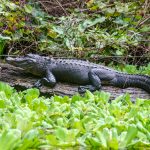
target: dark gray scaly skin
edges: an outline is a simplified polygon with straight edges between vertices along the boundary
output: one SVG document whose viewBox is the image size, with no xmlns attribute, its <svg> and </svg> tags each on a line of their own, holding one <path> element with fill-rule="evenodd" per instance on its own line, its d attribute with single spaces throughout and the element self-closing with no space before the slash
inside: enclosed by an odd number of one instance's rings
<svg viewBox="0 0 150 150">
<path fill-rule="evenodd" d="M 57 81 L 59 81 L 78 84 L 81 85 L 78 89 L 81 94 L 87 90 L 93 91 L 98 90 L 99 90 L 103 84 L 106 85 L 110 85 L 122 88 L 132 87 L 136 87 L 141 88 L 150 93 L 150 76 L 142 75 L 133 75 L 116 71 L 98 64 L 91 63 L 87 61 L 71 59 L 58 59 L 50 58 L 33 54 L 28 54 L 27 56 L 19 57 L 15 58 L 9 57 L 6 59 L 8 63 L 13 65 L 19 67 L 23 68 L 27 72 L 31 73 L 34 75 L 42 77 L 42 78 L 35 83 L 35 87 L 39 87 L 43 84 L 47 86 L 54 87 Z"/>
</svg>

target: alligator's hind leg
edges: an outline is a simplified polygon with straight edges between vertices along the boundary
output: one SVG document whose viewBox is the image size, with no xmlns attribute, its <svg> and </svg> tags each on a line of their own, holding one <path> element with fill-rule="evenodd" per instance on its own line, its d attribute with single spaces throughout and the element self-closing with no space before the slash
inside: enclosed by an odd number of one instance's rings
<svg viewBox="0 0 150 150">
<path fill-rule="evenodd" d="M 115 73 L 109 70 L 105 69 L 106 70 L 102 69 L 98 69 L 97 68 L 93 69 L 89 72 L 88 77 L 89 75 L 89 80 L 91 84 L 89 87 L 89 85 L 85 86 L 80 86 L 78 90 L 79 90 L 80 93 L 82 93 L 86 91 L 87 89 L 91 91 L 99 90 L 101 87 L 101 81 L 108 81 L 106 82 L 111 83 L 116 77 L 115 78 Z"/>
<path fill-rule="evenodd" d="M 47 73 L 46 77 L 43 78 L 37 81 L 34 85 L 34 87 L 39 87 L 43 85 L 49 86 L 50 87 L 54 87 L 56 83 L 56 79 L 54 75 L 53 75 L 51 71 L 48 70 Z"/>
<path fill-rule="evenodd" d="M 92 69 L 88 74 L 91 85 L 81 86 L 80 85 L 78 89 L 79 93 L 83 93 L 87 90 L 90 90 L 92 92 L 100 89 L 101 87 L 101 81 L 98 75 L 97 76 L 97 71 L 99 70 L 96 69 Z"/>
</svg>

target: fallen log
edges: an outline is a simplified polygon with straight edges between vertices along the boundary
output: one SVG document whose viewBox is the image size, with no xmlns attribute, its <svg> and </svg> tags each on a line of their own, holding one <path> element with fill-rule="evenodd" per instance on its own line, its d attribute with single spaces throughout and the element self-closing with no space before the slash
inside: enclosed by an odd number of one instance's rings
<svg viewBox="0 0 150 150">
<path fill-rule="evenodd" d="M 26 73 L 25 72 L 23 69 L 12 66 L 8 64 L 2 63 L 0 63 L 0 81 L 5 82 L 14 87 L 18 90 L 22 90 L 27 89 L 32 87 L 37 80 L 38 78 L 30 74 Z M 150 99 L 150 94 L 149 94 L 143 90 L 138 88 L 129 88 L 123 89 L 110 86 L 103 86 L 102 89 L 103 91 L 112 93 L 111 94 L 111 99 L 115 99 L 116 97 L 126 93 L 128 93 L 131 95 L 131 99 L 134 100 L 137 98 L 148 99 Z M 42 95 L 48 95 L 48 96 L 56 94 L 57 95 L 66 95 L 71 96 L 76 93 L 77 93 L 78 90 L 77 85 L 70 84 L 66 83 L 57 83 L 55 87 L 54 88 L 50 88 L 45 86 L 40 87 L 40 89 L 39 89 Z"/>
</svg>

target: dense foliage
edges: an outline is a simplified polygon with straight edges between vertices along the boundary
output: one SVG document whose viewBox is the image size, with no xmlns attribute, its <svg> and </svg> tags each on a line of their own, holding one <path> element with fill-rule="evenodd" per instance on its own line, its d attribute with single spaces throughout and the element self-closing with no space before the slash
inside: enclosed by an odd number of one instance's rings
<svg viewBox="0 0 150 150">
<path fill-rule="evenodd" d="M 120 71 L 125 72 L 131 74 L 139 74 L 150 75 L 150 63 L 146 66 L 141 66 L 137 69 L 138 68 L 134 65 L 122 65 L 124 66 L 120 65 L 118 65 L 114 68 Z"/>
<path fill-rule="evenodd" d="M 33 1 L 26 1 L 0 0 L 0 12 L 2 15 L 0 18 L 1 23 L 0 24 L 1 33 L 0 38 L 0 52 L 2 55 L 6 42 L 9 49 L 9 53 L 13 51 L 13 52 L 18 53 L 26 53 L 30 50 L 40 52 L 44 51 L 50 53 L 54 51 L 58 51 L 71 50 L 88 51 L 95 50 L 102 55 L 128 55 L 129 53 L 132 55 L 145 55 L 149 54 L 148 49 L 148 45 L 149 37 L 147 33 L 150 29 L 147 23 L 148 17 L 147 18 L 148 10 L 147 1 L 142 0 L 136 1 L 131 1 L 123 2 L 125 1 L 95 0 L 85 1 L 83 9 L 75 9 L 71 10 L 71 13 L 66 16 L 62 16 L 58 17 L 51 16 L 40 9 L 38 3 Z"/>
<path fill-rule="evenodd" d="M 84 147 L 90 147 L 105 149 L 121 149 L 127 148 L 134 149 L 139 148 L 143 149 L 150 148 L 150 120 L 149 116 L 150 112 L 150 100 L 146 100 L 137 98 L 136 102 L 132 103 L 128 94 L 119 97 L 109 103 L 110 93 L 100 92 L 96 92 L 93 94 L 87 91 L 84 97 L 76 95 L 71 98 L 67 97 L 54 96 L 50 98 L 39 97 L 39 91 L 36 89 L 30 89 L 18 93 L 11 87 L 3 83 L 0 83 L 0 150 L 20 149 L 23 150 L 31 148 L 37 148 L 44 149 L 56 147 L 63 148 L 72 148 L 72 149 Z"/>
</svg>

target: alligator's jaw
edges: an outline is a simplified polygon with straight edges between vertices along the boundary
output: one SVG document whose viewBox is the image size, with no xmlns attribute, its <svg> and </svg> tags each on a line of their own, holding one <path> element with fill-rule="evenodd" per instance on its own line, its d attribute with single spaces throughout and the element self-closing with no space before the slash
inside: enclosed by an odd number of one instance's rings
<svg viewBox="0 0 150 150">
<path fill-rule="evenodd" d="M 30 64 L 32 64 L 28 61 L 31 61 L 26 57 L 19 57 L 15 58 L 9 57 L 6 59 L 7 63 L 8 63 L 14 66 L 24 68 L 28 68 L 30 66 L 31 68 Z"/>
<path fill-rule="evenodd" d="M 20 62 L 21 62 L 20 58 L 16 58 L 8 57 L 6 58 L 6 62 L 10 64 L 15 66 L 19 66 Z"/>
<path fill-rule="evenodd" d="M 44 62 L 43 59 L 39 59 L 35 57 L 23 56 L 15 58 L 10 57 L 6 58 L 7 63 L 8 63 L 14 66 L 19 67 L 25 70 L 25 71 L 34 75 L 36 75 L 40 76 L 44 74 L 45 72 L 45 68 L 43 67 L 44 65 L 43 66 Z"/>
</svg>

